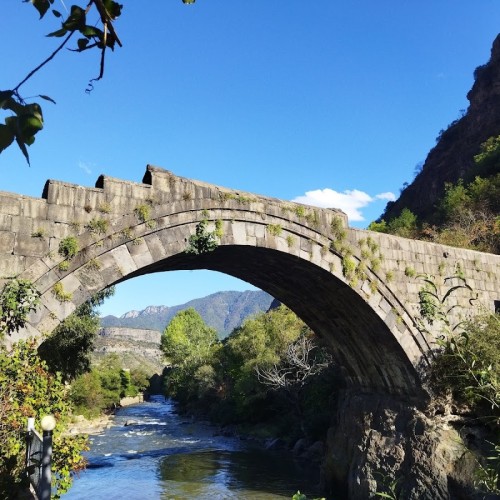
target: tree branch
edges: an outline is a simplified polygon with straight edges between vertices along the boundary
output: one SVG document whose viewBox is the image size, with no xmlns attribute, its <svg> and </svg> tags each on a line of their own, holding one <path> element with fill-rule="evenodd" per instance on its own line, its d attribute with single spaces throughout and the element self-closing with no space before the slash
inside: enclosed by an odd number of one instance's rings
<svg viewBox="0 0 500 500">
<path fill-rule="evenodd" d="M 13 90 L 13 91 L 17 96 L 19 88 L 37 72 L 44 66 L 54 58 L 62 49 L 66 44 L 72 36 L 74 32 L 71 32 L 65 39 L 59 47 L 46 59 L 26 76 Z"/>
</svg>

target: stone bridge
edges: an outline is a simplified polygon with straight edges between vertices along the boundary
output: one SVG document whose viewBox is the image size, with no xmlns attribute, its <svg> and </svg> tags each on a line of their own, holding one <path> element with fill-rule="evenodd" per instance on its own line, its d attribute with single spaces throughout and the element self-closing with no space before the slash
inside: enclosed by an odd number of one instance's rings
<svg viewBox="0 0 500 500">
<path fill-rule="evenodd" d="M 47 181 L 41 199 L 0 192 L 0 276 L 2 280 L 21 278 L 32 280 L 41 294 L 41 306 L 30 316 L 28 326 L 12 338 L 47 334 L 79 305 L 96 292 L 116 283 L 147 273 L 185 269 L 211 269 L 240 278 L 266 291 L 296 312 L 315 332 L 328 341 L 347 382 L 358 387 L 375 388 L 394 393 L 418 394 L 420 389 L 418 368 L 426 363 L 437 333 L 420 331 L 416 321 L 419 314 L 419 291 L 424 284 L 418 275 L 429 274 L 444 294 L 453 282 L 444 283 L 444 277 L 459 275 L 465 278 L 477 297 L 474 306 L 492 310 L 500 297 L 500 257 L 367 231 L 348 228 L 345 213 L 335 209 L 321 209 L 225 188 L 176 176 L 166 170 L 148 166 L 141 184 L 100 176 L 94 189 L 51 180 Z M 220 242 L 215 251 L 198 255 L 185 253 L 189 238 L 203 219 L 219 234 Z M 463 305 L 461 314 L 470 312 L 471 291 L 461 288 L 451 299 Z M 69 239 L 77 242 L 77 254 L 69 260 L 59 246 Z"/>
<path fill-rule="evenodd" d="M 419 292 L 426 283 L 421 276 L 430 276 L 442 298 L 451 287 L 466 282 L 471 288 L 457 288 L 444 305 L 453 308 L 451 320 L 454 324 L 468 315 L 500 306 L 500 256 L 416 241 L 378 233 L 348 228 L 345 214 L 336 209 L 321 209 L 233 190 L 176 176 L 168 171 L 148 166 L 141 184 L 100 176 L 94 189 L 48 180 L 40 199 L 0 192 L 0 285 L 14 278 L 31 279 L 41 294 L 41 305 L 30 317 L 25 329 L 13 335 L 8 341 L 29 336 L 43 337 L 95 292 L 136 276 L 161 271 L 209 269 L 232 275 L 261 288 L 288 306 L 329 344 L 345 383 L 333 412 L 323 469 L 327 484 L 341 484 L 335 495 L 343 493 L 354 499 L 367 499 L 378 490 L 375 470 L 391 477 L 403 477 L 401 498 L 449 499 L 450 477 L 458 483 L 464 479 L 460 438 L 430 412 L 429 396 L 423 388 L 420 369 L 427 365 L 441 326 L 436 322 L 428 328 L 419 328 Z M 198 254 L 186 253 L 192 235 L 203 228 L 217 235 L 218 245 L 212 252 Z"/>
</svg>

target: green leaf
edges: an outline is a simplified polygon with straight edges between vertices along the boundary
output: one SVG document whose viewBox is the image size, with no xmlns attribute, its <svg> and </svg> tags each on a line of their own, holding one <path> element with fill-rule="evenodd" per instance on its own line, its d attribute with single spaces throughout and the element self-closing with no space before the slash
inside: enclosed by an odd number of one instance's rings
<svg viewBox="0 0 500 500">
<path fill-rule="evenodd" d="M 43 18 L 46 13 L 49 9 L 54 0 L 25 0 L 25 2 L 30 1 L 40 14 L 40 19 Z"/>
<path fill-rule="evenodd" d="M 59 18 L 62 17 L 62 14 L 58 11 L 54 9 L 53 8 L 52 13 L 53 13 L 55 17 Z"/>
<path fill-rule="evenodd" d="M 18 131 L 18 117 L 16 116 L 10 116 L 5 119 L 5 123 L 6 125 L 13 134 L 16 135 Z"/>
<path fill-rule="evenodd" d="M 1 124 L 0 125 L 0 152 L 2 151 L 11 145 L 14 140 L 15 135 L 12 132 L 8 126 Z"/>
<path fill-rule="evenodd" d="M 78 49 L 81 51 L 85 50 L 89 42 L 89 40 L 85 38 L 81 38 L 77 40 Z"/>
<path fill-rule="evenodd" d="M 0 91 L 0 109 L 6 109 L 5 107 L 5 103 L 12 97 L 13 93 L 13 92 L 9 90 L 10 91 Z"/>
<path fill-rule="evenodd" d="M 45 100 L 52 102 L 54 104 L 56 104 L 56 101 L 50 97 L 46 95 L 39 95 L 37 96 Z"/>
<path fill-rule="evenodd" d="M 103 31 L 98 28 L 91 26 L 87 25 L 80 29 L 81 34 L 89 38 L 92 37 L 96 37 L 100 39 L 101 40 L 103 39 L 104 35 Z"/>
<path fill-rule="evenodd" d="M 29 137 L 24 138 L 24 143 L 29 146 L 31 146 L 35 141 L 35 137 L 33 136 Z"/>
<path fill-rule="evenodd" d="M 80 6 L 73 5 L 71 8 L 71 12 L 69 17 L 63 24 L 63 29 L 70 31 L 80 30 L 84 28 L 86 23 L 86 15 L 84 10 Z"/>
<path fill-rule="evenodd" d="M 60 29 L 46 35 L 48 37 L 61 37 L 67 34 L 68 29 L 67 31 L 64 27 Z"/>
<path fill-rule="evenodd" d="M 121 15 L 121 10 L 123 6 L 113 0 L 103 0 L 103 4 L 107 12 L 111 19 L 115 19 Z"/>
<path fill-rule="evenodd" d="M 18 115 L 22 113 L 24 109 L 24 106 L 20 104 L 14 99 L 11 97 L 4 100 L 2 108 L 5 109 L 9 109 Z"/>
<path fill-rule="evenodd" d="M 16 141 L 28 164 L 30 166 L 29 154 L 25 145 L 19 137 L 20 136 L 16 136 Z"/>
<path fill-rule="evenodd" d="M 19 117 L 19 128 L 21 137 L 24 143 L 28 143 L 28 139 L 35 135 L 39 131 L 43 128 L 43 121 L 40 117 L 33 115 L 23 115 Z"/>
</svg>

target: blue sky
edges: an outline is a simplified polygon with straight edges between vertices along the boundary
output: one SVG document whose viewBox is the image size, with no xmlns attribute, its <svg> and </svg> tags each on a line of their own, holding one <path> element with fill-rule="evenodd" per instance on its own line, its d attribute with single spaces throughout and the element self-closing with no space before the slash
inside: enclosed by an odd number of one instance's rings
<svg viewBox="0 0 500 500">
<path fill-rule="evenodd" d="M 116 26 L 124 47 L 108 54 L 105 77 L 89 96 L 84 93 L 88 80 L 98 74 L 99 54 L 63 52 L 23 87 L 23 96 L 46 94 L 57 100 L 57 105 L 44 104 L 45 127 L 30 150 L 31 169 L 17 149 L 11 148 L 0 155 L 0 190 L 40 197 L 45 180 L 51 178 L 92 187 L 100 174 L 140 182 L 147 163 L 165 168 L 183 176 L 279 198 L 342 208 L 349 214 L 351 226 L 364 227 L 381 214 L 387 200 L 397 195 L 404 182 L 411 182 L 416 166 L 434 145 L 436 136 L 468 106 L 466 95 L 473 82 L 473 68 L 487 62 L 500 18 L 499 0 L 345 1 L 254 0 L 245 2 L 225 0 L 198 0 L 195 5 L 183 5 L 181 0 L 124 0 L 123 13 Z M 40 22 L 33 7 L 18 0 L 9 0 L 0 21 L 2 73 L 0 88 L 13 87 L 54 49 L 59 40 L 42 36 L 59 27 L 59 21 L 50 14 Z M 219 290 L 251 288 L 248 284 L 218 274 L 198 271 L 163 274 L 132 280 L 119 286 L 116 296 L 101 308 L 102 314 L 117 314 L 155 304 L 175 305 Z M 54 7 L 63 11 L 65 3 L 55 0 Z"/>
</svg>

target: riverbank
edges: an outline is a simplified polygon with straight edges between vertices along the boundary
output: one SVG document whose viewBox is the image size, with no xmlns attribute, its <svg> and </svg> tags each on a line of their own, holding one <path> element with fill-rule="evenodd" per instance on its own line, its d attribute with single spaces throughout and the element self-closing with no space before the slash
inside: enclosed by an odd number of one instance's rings
<svg viewBox="0 0 500 500">
<path fill-rule="evenodd" d="M 67 433 L 71 435 L 85 434 L 92 435 L 99 434 L 113 425 L 115 410 L 108 414 L 102 414 L 92 419 L 88 419 L 82 415 L 77 415 L 73 417 L 73 421 L 69 424 Z M 144 397 L 142 393 L 134 397 L 126 397 L 121 399 L 118 408 L 124 407 L 144 402 Z"/>
<path fill-rule="evenodd" d="M 67 433 L 71 435 L 87 434 L 90 435 L 100 434 L 106 429 L 113 425 L 114 414 L 102 415 L 92 419 L 88 419 L 82 415 L 78 415 L 74 416 L 73 421 L 69 423 Z"/>
</svg>

